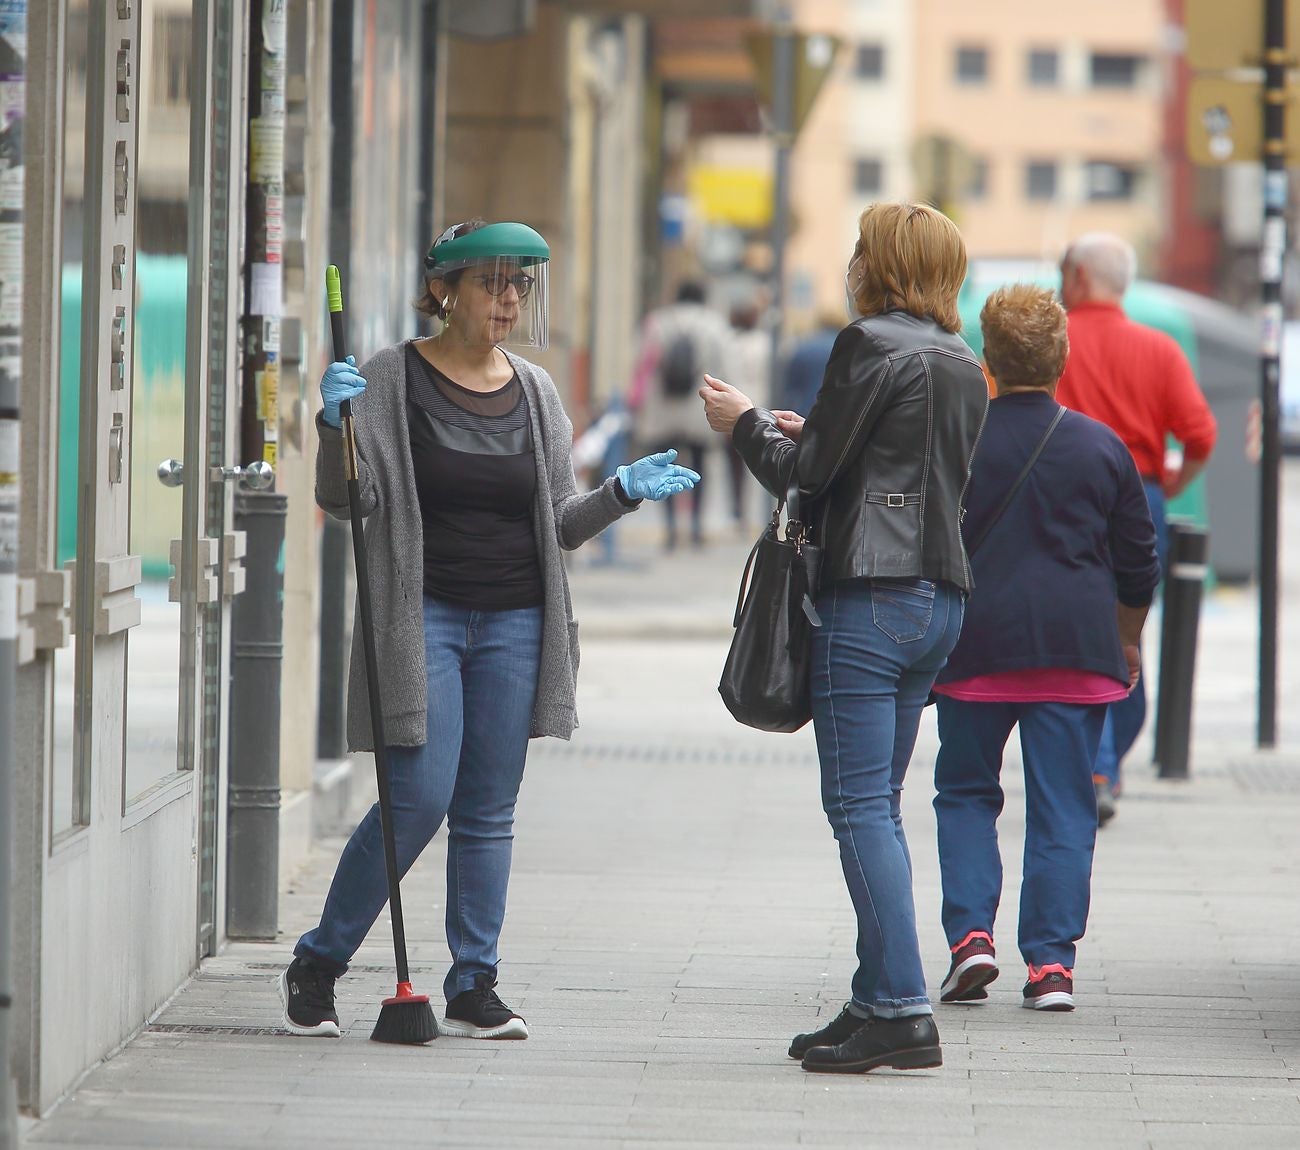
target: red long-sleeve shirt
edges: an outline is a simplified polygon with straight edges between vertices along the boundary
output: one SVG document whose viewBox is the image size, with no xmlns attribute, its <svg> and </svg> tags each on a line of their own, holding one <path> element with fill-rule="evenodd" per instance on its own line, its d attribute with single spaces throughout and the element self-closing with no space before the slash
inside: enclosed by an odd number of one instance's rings
<svg viewBox="0 0 1300 1150">
<path fill-rule="evenodd" d="M 1217 434 L 1216 422 L 1185 356 L 1172 337 L 1128 319 L 1117 304 L 1090 302 L 1074 306 L 1068 314 L 1069 354 L 1057 392 L 1058 402 L 1110 426 L 1129 449 L 1142 477 L 1159 481 L 1164 478 L 1166 435 L 1170 434 L 1182 444 L 1185 460 L 1203 460 L 1211 454 Z"/>
</svg>

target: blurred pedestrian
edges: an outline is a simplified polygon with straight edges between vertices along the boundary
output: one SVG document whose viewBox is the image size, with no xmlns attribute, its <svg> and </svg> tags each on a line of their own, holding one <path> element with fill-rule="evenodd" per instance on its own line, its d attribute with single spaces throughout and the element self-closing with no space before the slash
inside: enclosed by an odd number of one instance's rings
<svg viewBox="0 0 1300 1150">
<path fill-rule="evenodd" d="M 1116 235 L 1099 232 L 1082 235 L 1065 252 L 1061 265 L 1061 299 L 1069 314 L 1070 355 L 1056 395 L 1062 405 L 1100 421 L 1115 431 L 1131 453 L 1142 479 L 1157 534 L 1157 548 L 1163 572 L 1167 551 L 1166 500 L 1179 494 L 1203 471 L 1216 441 L 1216 422 L 1184 353 L 1170 336 L 1127 319 L 1121 302 L 1136 273 L 1136 256 L 1131 244 Z M 1110 708 L 1094 771 L 1099 820 L 1103 825 L 1115 813 L 1122 763 L 1144 725 L 1147 707 L 1145 682 L 1141 678 L 1132 694 Z M 1174 472 L 1166 470 L 1166 441 L 1170 436 L 1182 444 L 1182 465 Z"/>
<path fill-rule="evenodd" d="M 349 515 L 339 403 L 352 400 L 377 643 L 397 861 L 404 874 L 446 819 L 448 824 L 446 931 L 452 962 L 442 986 L 447 1004 L 441 1032 L 471 1038 L 525 1038 L 528 1026 L 495 993 L 498 953 L 512 853 L 514 811 L 530 737 L 569 737 L 574 727 L 578 650 L 562 551 L 574 549 L 648 498 L 658 500 L 691 487 L 699 476 L 673 463 L 671 452 L 627 463 L 592 492 L 578 494 L 571 462 L 572 427 L 548 373 L 499 345 L 546 346 L 548 245 L 524 224 L 471 221 L 443 231 L 425 256 L 425 282 L 415 310 L 441 321 L 439 334 L 382 350 L 358 369 L 352 359 L 331 364 L 322 378 L 316 496 L 323 510 L 341 519 Z M 342 853 L 318 925 L 301 937 L 280 983 L 286 1029 L 297 1035 L 339 1036 L 333 988 L 388 900 L 378 806 L 363 818 Z M 364 660 L 357 641 L 353 647 L 348 699 L 348 742 L 351 750 L 373 749 Z"/>
<path fill-rule="evenodd" d="M 1022 1004 L 1040 1010 L 1072 1010 L 1076 944 L 1086 929 L 1097 816 L 1092 770 L 1108 706 L 1127 697 L 1140 672 L 1139 639 L 1159 577 L 1155 532 L 1136 466 L 1117 435 L 1099 422 L 1061 407 L 1054 396 L 1069 347 L 1065 312 L 1047 289 L 1021 285 L 994 291 L 981 310 L 985 362 L 997 389 L 974 461 L 963 529 L 975 585 L 960 638 L 935 688 L 941 745 L 936 768 L 936 811 L 943 892 L 942 919 L 953 957 L 939 994 L 942 1002 L 979 1001 L 998 974 L 992 931 L 1003 885 L 996 822 L 1005 801 L 999 778 L 1004 748 L 1013 728 L 1019 726 L 1025 782 L 1025 844 L 1018 930 L 1021 954 L 1029 969 Z"/>
<path fill-rule="evenodd" d="M 679 286 L 674 304 L 652 311 L 645 319 L 629 403 L 636 413 L 636 438 L 644 449 L 658 452 L 673 444 L 696 472 L 701 472 L 709 437 L 698 416 L 696 395 L 704 370 L 730 364 L 732 333 L 725 317 L 707 304 L 704 284 L 689 279 Z M 691 492 L 691 544 L 702 545 L 702 491 L 697 487 Z M 678 546 L 676 500 L 664 500 L 667 529 L 666 546 L 670 550 Z"/>
<path fill-rule="evenodd" d="M 606 479 L 616 474 L 617 468 L 626 457 L 630 436 L 630 417 L 621 395 L 616 392 L 610 396 L 603 410 L 574 442 L 572 450 L 572 461 L 576 472 L 583 477 L 588 488 L 597 486 Z M 612 524 L 598 535 L 596 542 L 600 552 L 592 563 L 604 566 L 614 566 L 617 562 L 617 524 Z"/>
<path fill-rule="evenodd" d="M 771 390 L 771 334 L 760 326 L 760 308 L 755 300 L 749 299 L 732 305 L 730 317 L 733 339 L 732 368 L 745 391 L 758 407 L 768 407 Z M 752 481 L 743 460 L 728 440 L 726 450 L 729 473 L 732 519 L 741 534 L 747 534 L 749 525 L 745 505 Z"/>
<path fill-rule="evenodd" d="M 842 325 L 840 318 L 827 311 L 818 314 L 816 329 L 796 342 L 782 372 L 781 388 L 775 401 L 782 407 L 806 416 L 811 409 L 823 379 L 833 346 Z"/>
<path fill-rule="evenodd" d="M 824 550 L 813 647 L 812 709 L 820 763 L 822 802 L 839 844 L 843 871 L 857 918 L 857 969 L 845 1009 L 820 1030 L 796 1036 L 788 1052 L 810 1071 L 862 1072 L 882 1065 L 903 1069 L 941 1065 L 942 1055 L 919 953 L 909 855 L 901 819 L 901 791 L 925 701 L 959 634 L 970 577 L 960 535 L 961 502 L 989 398 L 981 367 L 959 336 L 957 297 L 967 266 L 965 245 L 953 222 L 929 206 L 881 203 L 864 210 L 845 278 L 854 317 L 838 338 L 809 416 L 756 409 L 744 393 L 709 375 L 701 390 L 710 426 L 730 435 L 749 467 L 771 493 L 781 496 L 794 475 L 814 539 Z"/>
</svg>

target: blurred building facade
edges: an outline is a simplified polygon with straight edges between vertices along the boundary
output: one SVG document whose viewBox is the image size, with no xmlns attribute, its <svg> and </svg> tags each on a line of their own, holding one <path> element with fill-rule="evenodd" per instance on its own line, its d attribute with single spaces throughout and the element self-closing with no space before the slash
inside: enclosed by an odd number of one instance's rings
<svg viewBox="0 0 1300 1150">
<path fill-rule="evenodd" d="M 1115 231 L 1132 241 L 1146 261 L 1153 256 L 1162 238 L 1161 120 L 1164 97 L 1165 20 L 1161 0 L 1100 0 L 1084 5 L 1041 4 L 1030 0 L 992 0 L 976 6 L 953 0 L 916 0 L 915 108 L 918 143 L 947 139 L 953 143 L 946 162 L 930 163 L 921 193 L 952 207 L 974 257 L 1043 258 L 1054 261 L 1072 237 L 1088 230 Z"/>
</svg>

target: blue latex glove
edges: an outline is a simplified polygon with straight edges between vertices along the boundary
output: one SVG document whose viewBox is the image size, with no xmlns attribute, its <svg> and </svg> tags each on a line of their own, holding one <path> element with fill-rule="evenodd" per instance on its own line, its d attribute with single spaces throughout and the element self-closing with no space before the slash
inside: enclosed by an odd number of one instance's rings
<svg viewBox="0 0 1300 1150">
<path fill-rule="evenodd" d="M 335 361 L 328 366 L 321 380 L 320 389 L 323 401 L 322 419 L 333 428 L 341 428 L 340 405 L 342 401 L 356 398 L 364 392 L 366 385 L 364 377 L 357 371 L 354 357 L 349 355 L 345 361 Z"/>
<path fill-rule="evenodd" d="M 657 501 L 691 489 L 700 481 L 700 475 L 692 470 L 674 463 L 677 453 L 674 448 L 667 451 L 648 456 L 618 467 L 615 473 L 628 499 L 647 499 Z"/>
</svg>

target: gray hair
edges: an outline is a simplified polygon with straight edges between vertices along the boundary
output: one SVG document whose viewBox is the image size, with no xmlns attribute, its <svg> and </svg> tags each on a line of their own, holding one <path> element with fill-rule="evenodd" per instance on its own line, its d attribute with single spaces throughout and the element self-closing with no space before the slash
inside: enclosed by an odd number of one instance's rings
<svg viewBox="0 0 1300 1150">
<path fill-rule="evenodd" d="M 1136 277 L 1137 257 L 1133 246 L 1120 236 L 1105 232 L 1090 232 L 1080 236 L 1067 248 L 1064 263 L 1085 267 L 1099 286 L 1119 296 L 1124 293 Z"/>
</svg>

